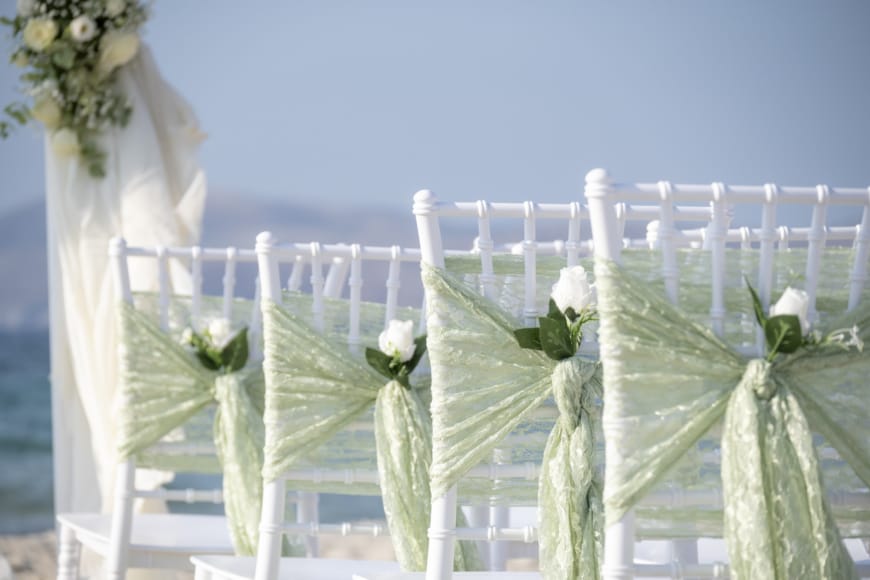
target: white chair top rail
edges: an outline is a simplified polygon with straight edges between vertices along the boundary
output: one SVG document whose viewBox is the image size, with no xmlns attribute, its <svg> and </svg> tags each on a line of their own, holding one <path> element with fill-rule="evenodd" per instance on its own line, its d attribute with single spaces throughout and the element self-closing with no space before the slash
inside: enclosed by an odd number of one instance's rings
<svg viewBox="0 0 870 580">
<path fill-rule="evenodd" d="M 587 206 L 579 202 L 559 203 L 539 203 L 531 201 L 519 202 L 490 202 L 483 200 L 472 202 L 448 202 L 437 200 L 428 207 L 424 204 L 417 205 L 418 196 L 415 196 L 415 215 L 426 213 L 433 214 L 443 217 L 477 217 L 488 216 L 492 218 L 519 218 L 534 217 L 540 219 L 556 219 L 589 218 L 589 211 Z M 707 221 L 710 217 L 710 208 L 703 206 L 683 206 L 675 209 L 675 218 L 679 221 Z M 628 220 L 642 221 L 656 218 L 658 214 L 647 206 L 634 206 L 624 203 L 621 214 Z M 417 193 L 420 199 L 430 199 L 434 197 L 427 189 Z"/>
<path fill-rule="evenodd" d="M 762 203 L 773 201 L 780 203 L 812 205 L 822 203 L 833 205 L 847 205 L 870 204 L 870 188 L 835 188 L 823 184 L 807 187 L 796 187 L 767 184 L 755 186 L 730 185 L 720 182 L 708 184 L 674 184 L 664 181 L 653 183 L 609 183 L 611 191 L 618 192 L 620 200 L 652 203 L 659 202 L 662 198 L 662 185 L 668 185 L 670 199 L 675 202 L 699 202 L 728 201 L 734 203 Z M 607 179 L 607 174 L 604 170 L 596 169 L 587 174 L 587 182 L 600 182 L 602 178 Z M 590 198 L 588 189 L 585 197 Z"/>
<path fill-rule="evenodd" d="M 126 302 L 132 302 L 128 259 L 132 257 L 154 259 L 157 267 L 159 322 L 163 330 L 169 330 L 169 313 L 172 291 L 170 259 L 183 264 L 185 260 L 190 260 L 191 292 L 190 323 L 197 328 L 201 322 L 203 294 L 203 283 L 202 266 L 204 262 L 224 263 L 224 270 L 222 281 L 222 316 L 228 319 L 232 317 L 233 303 L 236 298 L 236 264 L 241 263 L 256 264 L 257 256 L 253 250 L 233 247 L 219 248 L 204 248 L 200 246 L 128 246 L 123 238 L 117 237 L 110 240 L 108 251 L 114 265 L 115 280 L 121 296 Z M 257 282 L 250 320 L 250 331 L 252 335 L 258 335 L 260 329 L 259 302 L 259 286 Z M 252 357 L 260 357 L 258 341 L 252 340 Z"/>
</svg>

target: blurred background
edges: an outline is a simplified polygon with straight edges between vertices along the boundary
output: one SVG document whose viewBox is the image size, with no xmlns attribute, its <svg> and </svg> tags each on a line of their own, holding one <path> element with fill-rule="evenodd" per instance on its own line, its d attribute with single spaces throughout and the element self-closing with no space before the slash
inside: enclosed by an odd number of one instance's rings
<svg viewBox="0 0 870 580">
<path fill-rule="evenodd" d="M 863 0 L 786 0 L 710 2 L 691 0 L 623 1 L 533 0 L 298 0 L 291 2 L 220 0 L 155 1 L 145 37 L 165 77 L 191 102 L 209 136 L 200 153 L 210 188 L 202 243 L 250 247 L 258 230 L 271 229 L 282 239 L 417 244 L 410 206 L 414 191 L 429 187 L 445 200 L 479 199 L 567 201 L 581 199 L 585 172 L 603 166 L 618 180 L 754 184 L 870 186 L 870 34 L 870 4 Z M 45 529 L 51 526 L 51 481 L 31 475 L 51 471 L 42 136 L 34 126 L 16 131 L 0 148 L 0 533 Z M 20 99 L 17 70 L 3 59 L 0 65 L 0 105 Z M 0 0 L 0 14 L 12 15 L 16 1 Z M 4 28 L 0 49 L 6 55 L 12 42 Z"/>
</svg>

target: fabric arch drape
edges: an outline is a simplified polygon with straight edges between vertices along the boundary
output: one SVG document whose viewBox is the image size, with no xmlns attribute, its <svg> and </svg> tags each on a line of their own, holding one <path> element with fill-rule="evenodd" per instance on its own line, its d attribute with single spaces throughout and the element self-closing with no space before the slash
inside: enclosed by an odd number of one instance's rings
<svg viewBox="0 0 870 580">
<path fill-rule="evenodd" d="M 134 109 L 127 128 L 106 127 L 99 144 L 107 153 L 105 178 L 91 178 L 77 159 L 57 156 L 46 138 L 46 186 L 49 260 L 55 500 L 55 511 L 97 511 L 109 507 L 117 457 L 115 450 L 116 430 L 113 409 L 118 375 L 116 356 L 116 301 L 107 253 L 109 239 L 123 235 L 133 245 L 184 245 L 198 240 L 206 189 L 205 176 L 197 164 L 196 151 L 202 139 L 195 116 L 187 103 L 162 79 L 148 49 L 144 45 L 135 59 L 118 71 L 119 85 Z M 134 289 L 152 289 L 156 279 L 154 271 L 133 265 L 130 273 Z M 188 289 L 189 281 L 181 268 L 173 268 L 172 282 L 177 292 Z"/>
</svg>

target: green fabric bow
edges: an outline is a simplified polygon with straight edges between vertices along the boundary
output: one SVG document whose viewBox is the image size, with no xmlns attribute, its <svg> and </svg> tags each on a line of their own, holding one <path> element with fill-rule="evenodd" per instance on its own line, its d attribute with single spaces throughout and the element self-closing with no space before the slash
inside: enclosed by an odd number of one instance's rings
<svg viewBox="0 0 870 580">
<path fill-rule="evenodd" d="M 426 565 L 430 503 L 429 468 L 431 461 L 431 423 L 419 389 L 405 389 L 396 379 L 388 382 L 360 357 L 352 354 L 344 344 L 333 343 L 300 318 L 273 302 L 264 302 L 265 375 L 267 384 L 265 409 L 266 441 L 263 474 L 266 481 L 274 480 L 315 452 L 345 427 L 362 416 L 374 406 L 374 421 L 379 484 L 393 544 L 400 565 L 406 570 L 424 570 Z M 477 560 L 472 546 L 461 542 L 454 566 L 460 570 L 477 568 Z"/>
<path fill-rule="evenodd" d="M 843 545 L 826 496 L 812 431 L 822 435 L 867 487 L 870 480 L 870 439 L 866 423 L 870 408 L 867 386 L 870 356 L 857 350 L 831 346 L 802 348 L 790 355 L 780 355 L 771 363 L 761 359 L 745 360 L 705 327 L 695 323 L 658 293 L 612 262 L 600 261 L 596 265 L 600 317 L 601 358 L 605 374 L 604 432 L 609 452 L 618 453 L 619 461 L 608 462 L 605 492 L 606 522 L 615 523 L 627 512 L 723 419 L 721 472 L 724 501 L 724 527 L 734 579 L 789 580 L 794 578 L 855 579 L 855 568 Z M 870 339 L 870 304 L 866 303 L 819 329 L 859 326 L 862 339 Z"/>
<path fill-rule="evenodd" d="M 518 323 L 489 299 L 484 298 L 450 272 L 423 265 L 423 276 L 429 310 L 428 342 L 432 372 L 434 441 L 433 446 L 432 486 L 435 496 L 443 495 L 473 467 L 485 459 L 533 411 L 554 395 L 560 416 L 547 438 L 538 490 L 540 521 L 539 534 L 542 573 L 546 579 L 598 579 L 602 552 L 601 485 L 594 466 L 594 443 L 600 427 L 596 398 L 601 396 L 599 363 L 575 357 L 556 362 L 541 351 L 520 348 L 513 333 Z"/>
<path fill-rule="evenodd" d="M 213 434 L 223 473 L 224 504 L 234 548 L 238 555 L 252 555 L 256 552 L 262 493 L 260 470 L 263 459 L 264 429 L 262 419 L 264 381 L 258 364 L 233 373 L 219 374 L 204 368 L 201 363 L 143 312 L 124 302 L 120 310 L 122 343 L 120 431 L 119 454 L 123 460 L 137 455 L 211 404 L 217 403 Z"/>
</svg>

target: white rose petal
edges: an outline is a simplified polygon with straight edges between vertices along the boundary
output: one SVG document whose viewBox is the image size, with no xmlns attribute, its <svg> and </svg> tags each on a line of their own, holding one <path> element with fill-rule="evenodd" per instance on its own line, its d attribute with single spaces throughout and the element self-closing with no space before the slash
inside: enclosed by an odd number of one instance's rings
<svg viewBox="0 0 870 580">
<path fill-rule="evenodd" d="M 58 155 L 64 157 L 73 157 L 79 155 L 80 151 L 80 145 L 76 133 L 69 129 L 60 129 L 53 134 L 51 141 L 53 151 Z"/>
<path fill-rule="evenodd" d="M 193 330 L 189 327 L 184 329 L 180 338 L 180 343 L 183 345 L 190 345 L 193 338 Z"/>
<path fill-rule="evenodd" d="M 22 17 L 28 17 L 32 15 L 34 11 L 35 7 L 35 0 L 17 0 L 17 14 Z"/>
<path fill-rule="evenodd" d="M 126 3 L 125 0 L 107 0 L 105 9 L 107 17 L 114 18 L 118 16 L 123 12 L 126 7 Z"/>
<path fill-rule="evenodd" d="M 218 348 L 223 348 L 229 341 L 232 337 L 232 328 L 229 320 L 225 318 L 218 318 L 210 321 L 208 328 L 208 332 L 214 346 Z"/>
<path fill-rule="evenodd" d="M 35 119 L 43 124 L 47 129 L 51 130 L 56 129 L 59 125 L 61 120 L 62 112 L 59 106 L 55 100 L 49 96 L 43 96 L 36 99 L 34 105 L 31 110 L 31 114 Z"/>
<path fill-rule="evenodd" d="M 105 34 L 100 42 L 100 53 L 98 66 L 103 73 L 108 73 L 116 68 L 125 64 L 134 58 L 138 51 L 139 47 L 139 36 L 131 32 L 112 31 Z"/>
<path fill-rule="evenodd" d="M 36 18 L 30 20 L 25 27 L 23 34 L 23 38 L 26 45 L 34 51 L 41 52 L 51 45 L 58 33 L 58 29 L 57 25 L 54 21 L 49 19 Z"/>
<path fill-rule="evenodd" d="M 401 362 L 406 362 L 412 358 L 416 347 L 413 334 L 413 321 L 402 321 L 394 319 L 390 321 L 388 327 L 379 336 L 379 347 L 381 351 L 389 356 L 398 357 Z"/>
<path fill-rule="evenodd" d="M 570 306 L 576 314 L 594 304 L 595 298 L 593 286 L 589 284 L 586 270 L 581 266 L 575 266 L 568 268 L 562 268 L 560 272 L 560 279 L 553 285 L 551 295 L 560 311 L 565 312 Z"/>
<path fill-rule="evenodd" d="M 808 319 L 808 313 L 809 299 L 807 293 L 801 290 L 788 287 L 776 304 L 770 308 L 770 316 L 787 315 L 795 315 L 799 317 L 803 335 L 807 334 L 810 327 Z"/>
<path fill-rule="evenodd" d="M 72 21 L 69 26 L 72 38 L 78 42 L 86 42 L 94 38 L 96 34 L 96 26 L 93 20 L 86 15 L 81 15 Z"/>
</svg>

